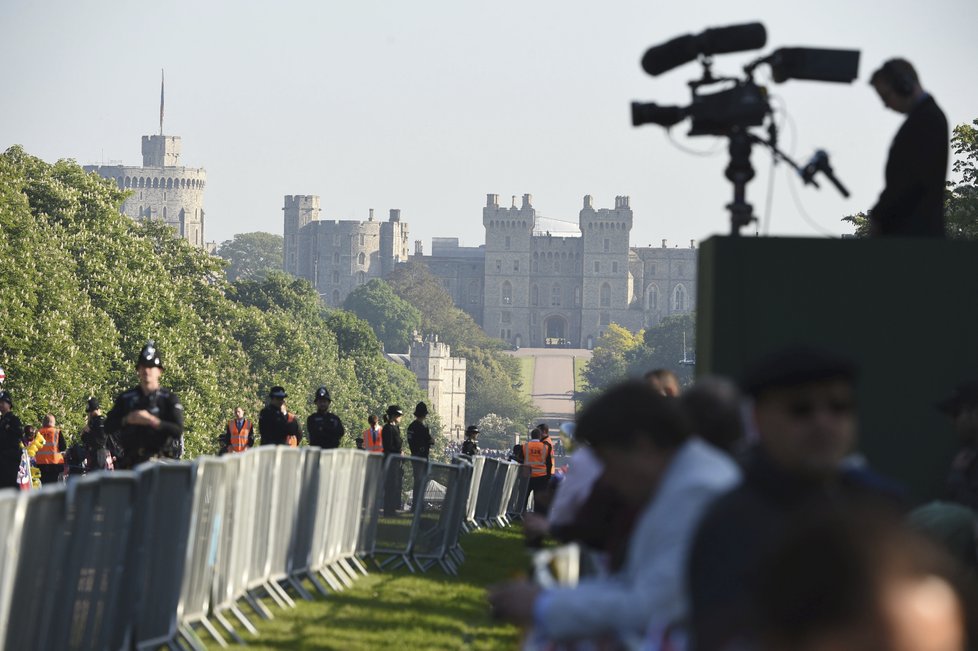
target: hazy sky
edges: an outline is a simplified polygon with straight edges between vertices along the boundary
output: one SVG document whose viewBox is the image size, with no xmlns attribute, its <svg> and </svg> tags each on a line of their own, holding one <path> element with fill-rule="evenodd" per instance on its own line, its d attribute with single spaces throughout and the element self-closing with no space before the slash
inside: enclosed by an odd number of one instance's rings
<svg viewBox="0 0 978 651">
<path fill-rule="evenodd" d="M 785 166 L 775 175 L 769 231 L 773 236 L 847 232 L 838 218 L 871 206 L 879 193 L 888 144 L 903 117 L 885 110 L 866 80 L 885 58 L 898 55 L 911 59 L 953 125 L 978 118 L 978 90 L 973 71 L 978 52 L 976 0 L 898 0 L 880 4 L 850 0 L 739 2 L 724 0 L 673 2 L 534 0 L 453 1 L 161 2 L 0 0 L 0 149 L 16 143 L 48 161 L 69 157 L 83 164 L 111 160 L 140 165 L 140 136 L 157 133 L 160 69 L 167 69 L 165 133 L 183 137 L 183 164 L 208 170 L 206 238 L 220 242 L 236 233 L 262 230 L 281 234 L 283 194 L 319 194 L 325 219 L 366 219 L 370 207 L 384 217 L 396 207 L 428 253 L 432 236 L 458 236 L 466 246 L 483 242 L 481 215 L 486 193 L 497 193 L 508 206 L 510 195 L 532 194 L 539 215 L 576 222 L 584 194 L 593 194 L 597 207 L 613 207 L 615 195 L 629 195 L 635 215 L 632 245 L 697 240 L 729 230 L 725 206 L 733 190 L 722 174 L 728 157 L 721 141 L 686 137 L 686 123 L 672 129 L 675 143 L 713 156 L 697 156 L 677 149 L 660 127 L 631 128 L 629 104 L 633 100 L 685 105 L 690 97 L 685 82 L 699 75 L 694 62 L 654 79 L 640 70 L 639 60 L 648 46 L 707 27 L 760 20 L 768 27 L 768 46 L 757 53 L 717 56 L 715 72 L 736 74 L 749 59 L 780 46 L 803 45 L 861 49 L 860 79 L 852 85 L 793 81 L 769 88 L 790 116 L 782 135 L 783 146 L 801 160 L 823 147 L 853 197 L 846 201 L 825 183 L 821 191 L 798 185 L 798 199 L 814 225 L 807 223 L 793 200 Z M 756 178 L 747 191 L 757 215 L 764 215 L 770 179 L 770 156 L 755 148 Z"/>
</svg>

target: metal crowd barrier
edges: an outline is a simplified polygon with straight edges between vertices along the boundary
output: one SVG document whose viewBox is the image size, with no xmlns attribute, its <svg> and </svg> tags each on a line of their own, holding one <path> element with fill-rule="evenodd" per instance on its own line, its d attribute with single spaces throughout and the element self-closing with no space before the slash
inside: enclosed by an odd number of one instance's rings
<svg viewBox="0 0 978 651">
<path fill-rule="evenodd" d="M 371 558 L 382 567 L 405 565 L 411 572 L 437 566 L 454 575 L 465 558 L 458 540 L 465 525 L 502 524 L 522 514 L 524 466 L 480 457 L 443 464 L 417 458 L 374 454 L 350 449 L 330 450 L 269 446 L 239 454 L 172 463 L 150 462 L 131 472 L 93 473 L 67 485 L 23 493 L 0 491 L 0 641 L 3 649 L 73 650 L 94 649 L 205 649 L 201 629 L 220 646 L 244 642 L 235 625 L 256 636 L 258 631 L 239 606 L 244 601 L 262 618 L 273 618 L 265 598 L 284 609 L 296 605 L 292 595 L 311 600 L 306 584 L 324 595 L 346 588 L 367 571 L 359 557 Z"/>
</svg>

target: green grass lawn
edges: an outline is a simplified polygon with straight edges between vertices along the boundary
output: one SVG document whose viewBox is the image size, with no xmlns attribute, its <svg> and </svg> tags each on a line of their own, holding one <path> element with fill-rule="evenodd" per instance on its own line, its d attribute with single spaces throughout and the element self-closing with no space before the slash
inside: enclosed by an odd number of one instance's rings
<svg viewBox="0 0 978 651">
<path fill-rule="evenodd" d="M 492 621 L 489 617 L 485 593 L 486 586 L 520 575 L 529 564 L 519 527 L 503 529 L 480 530 L 462 537 L 466 558 L 458 577 L 448 577 L 435 567 L 426 574 L 411 574 L 403 569 L 387 573 L 372 569 L 369 576 L 360 578 L 351 589 L 309 602 L 300 601 L 294 610 L 279 610 L 269 600 L 265 600 L 275 617 L 271 622 L 252 617 L 250 609 L 243 609 L 261 633 L 256 639 L 239 628 L 248 645 L 229 647 L 242 650 L 308 650 L 371 651 L 380 649 L 417 650 L 506 650 L 518 648 L 520 632 L 517 628 Z M 208 647 L 217 648 L 201 630 Z"/>
<path fill-rule="evenodd" d="M 518 360 L 520 364 L 522 379 L 521 393 L 528 398 L 532 399 L 535 368 L 535 357 L 519 357 Z"/>
</svg>

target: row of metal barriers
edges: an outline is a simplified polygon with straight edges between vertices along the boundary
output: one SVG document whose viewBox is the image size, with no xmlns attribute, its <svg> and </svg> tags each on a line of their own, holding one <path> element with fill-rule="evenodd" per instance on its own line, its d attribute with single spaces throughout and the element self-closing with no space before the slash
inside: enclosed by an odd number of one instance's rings
<svg viewBox="0 0 978 651">
<path fill-rule="evenodd" d="M 385 569 L 402 565 L 412 572 L 437 567 L 453 575 L 465 557 L 459 541 L 461 532 L 484 526 L 502 526 L 523 514 L 529 485 L 530 467 L 495 459 L 458 457 L 450 464 L 346 449 L 292 448 L 274 446 L 222 457 L 202 457 L 191 462 L 147 463 L 133 471 L 94 473 L 62 486 L 27 492 L 0 491 L 0 637 L 4 649 L 75 650 L 205 649 L 202 630 L 220 646 L 243 641 L 239 628 L 257 636 L 257 629 L 241 607 L 246 603 L 260 618 L 273 619 L 270 603 L 280 608 L 294 607 L 296 599 L 312 599 L 312 589 L 324 595 L 344 589 L 367 572 L 367 562 Z"/>
</svg>

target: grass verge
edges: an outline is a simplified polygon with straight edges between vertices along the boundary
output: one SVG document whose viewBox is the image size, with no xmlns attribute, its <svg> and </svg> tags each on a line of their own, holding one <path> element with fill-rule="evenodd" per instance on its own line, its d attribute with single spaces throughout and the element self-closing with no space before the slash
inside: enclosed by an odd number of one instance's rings
<svg viewBox="0 0 978 651">
<path fill-rule="evenodd" d="M 521 390 L 521 394 L 532 400 L 533 387 L 535 372 L 535 357 L 518 357 L 520 365 L 522 381 Z"/>
<path fill-rule="evenodd" d="M 268 622 L 252 616 L 249 608 L 245 610 L 261 634 L 255 638 L 240 630 L 248 646 L 231 645 L 230 649 L 254 651 L 314 650 L 367 651 L 387 649 L 409 650 L 505 650 L 519 648 L 519 629 L 490 620 L 485 597 L 485 586 L 519 575 L 526 567 L 528 562 L 519 527 L 505 529 L 479 530 L 462 538 L 466 558 L 458 577 L 448 577 L 435 567 L 426 574 L 411 574 L 402 569 L 391 572 L 372 571 L 347 590 L 310 602 L 300 601 L 295 609 L 282 611 L 270 605 L 275 618 Z"/>
</svg>

